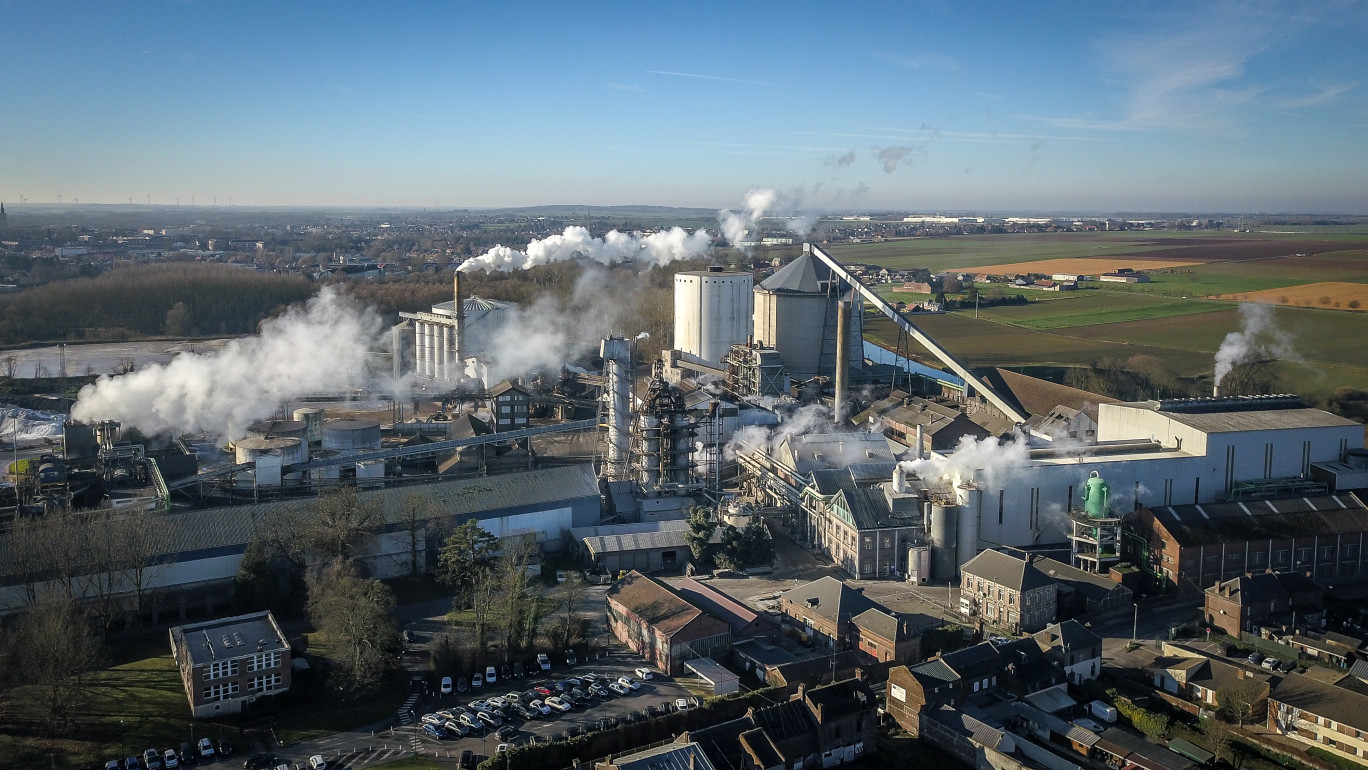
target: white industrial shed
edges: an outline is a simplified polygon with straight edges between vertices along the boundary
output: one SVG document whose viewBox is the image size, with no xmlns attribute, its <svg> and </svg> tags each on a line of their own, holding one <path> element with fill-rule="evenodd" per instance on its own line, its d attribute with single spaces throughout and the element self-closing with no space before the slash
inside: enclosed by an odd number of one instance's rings
<svg viewBox="0 0 1368 770">
<path fill-rule="evenodd" d="M 740 688 L 740 677 L 710 658 L 705 657 L 684 661 L 685 668 L 697 675 L 703 682 L 711 688 L 713 696 L 719 696 L 737 692 Z"/>
<path fill-rule="evenodd" d="M 446 532 L 473 518 L 497 537 L 531 533 L 549 551 L 563 548 L 563 531 L 598 521 L 601 506 L 596 475 L 592 465 L 586 464 L 472 479 L 361 491 L 361 500 L 376 504 L 386 517 L 384 525 L 362 545 L 357 558 L 372 576 L 384 578 L 406 575 L 410 571 L 412 539 L 402 515 L 405 505 L 414 495 L 425 504 L 430 523 L 416 532 L 420 571 L 425 570 Z M 237 573 L 245 547 L 253 540 L 257 525 L 286 510 L 310 505 L 309 498 L 260 504 L 201 509 L 167 514 L 170 545 L 163 564 L 149 571 L 149 588 L 160 593 L 192 593 L 230 584 Z M 4 565 L 15 563 L 6 554 L 7 543 L 0 540 L 0 616 L 23 608 L 26 595 L 17 575 L 5 574 Z"/>
</svg>

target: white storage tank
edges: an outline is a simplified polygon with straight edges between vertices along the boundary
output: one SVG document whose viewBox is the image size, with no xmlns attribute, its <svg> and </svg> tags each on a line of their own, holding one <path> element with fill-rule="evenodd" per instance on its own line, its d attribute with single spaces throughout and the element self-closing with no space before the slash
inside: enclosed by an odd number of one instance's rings
<svg viewBox="0 0 1368 770">
<path fill-rule="evenodd" d="M 311 444 L 317 445 L 321 442 L 324 419 L 324 410 L 316 407 L 306 407 L 293 410 L 292 416 L 294 421 L 302 423 L 306 426 L 306 440 Z"/>
<path fill-rule="evenodd" d="M 959 504 L 957 543 L 957 564 L 963 565 L 977 555 L 979 548 L 980 520 L 982 505 L 982 490 L 973 484 L 967 482 L 958 486 L 957 493 Z"/>
<path fill-rule="evenodd" d="M 269 454 L 259 456 L 256 461 L 256 466 L 254 471 L 256 485 L 260 487 L 277 487 L 281 485 L 282 473 L 282 464 L 280 455 Z"/>
<path fill-rule="evenodd" d="M 753 318 L 753 275 L 749 272 L 729 272 L 718 266 L 707 270 L 675 273 L 675 323 L 674 342 L 678 350 L 712 367 L 718 367 L 732 345 L 745 343 L 751 334 Z"/>
<path fill-rule="evenodd" d="M 793 381 L 806 380 L 820 374 L 835 376 L 835 343 L 838 299 L 851 299 L 853 307 L 847 326 L 848 360 L 852 371 L 859 371 L 863 361 L 863 303 L 860 296 L 839 283 L 830 289 L 842 296 L 828 296 L 829 283 L 833 280 L 830 269 L 806 251 L 799 258 L 777 271 L 754 288 L 753 336 L 756 342 L 775 348 Z"/>
<path fill-rule="evenodd" d="M 361 487 L 375 487 L 384 486 L 385 466 L 384 460 L 372 460 L 359 463 L 355 466 L 357 485 Z"/>
<path fill-rule="evenodd" d="M 339 419 L 327 421 L 323 425 L 322 448 L 326 450 L 334 450 L 344 455 L 377 450 L 381 449 L 381 429 L 379 421 L 362 419 Z"/>
<path fill-rule="evenodd" d="M 925 546 L 911 546 L 908 553 L 908 581 L 917 584 L 926 584 L 932 581 L 931 569 L 931 549 Z"/>
<path fill-rule="evenodd" d="M 264 420 L 250 424 L 246 430 L 246 438 L 297 438 L 303 441 L 307 441 L 307 428 L 306 423 L 292 420 Z"/>
<path fill-rule="evenodd" d="M 273 455 L 278 457 L 283 465 L 294 465 L 307 462 L 307 447 L 301 439 L 296 437 L 281 437 L 279 438 L 245 438 L 235 442 L 235 458 L 237 463 L 260 462 L 261 458 Z"/>
</svg>

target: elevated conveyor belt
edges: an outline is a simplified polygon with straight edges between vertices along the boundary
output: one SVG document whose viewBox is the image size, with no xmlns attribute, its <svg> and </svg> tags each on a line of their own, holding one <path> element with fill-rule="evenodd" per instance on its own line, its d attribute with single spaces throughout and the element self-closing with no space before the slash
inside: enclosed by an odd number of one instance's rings
<svg viewBox="0 0 1368 770">
<path fill-rule="evenodd" d="M 804 248 L 824 263 L 834 274 L 851 287 L 859 291 L 866 301 L 872 304 L 966 382 L 966 386 L 976 391 L 1008 417 L 1019 423 L 1025 422 L 1028 417 L 981 381 L 947 351 L 901 314 L 883 298 L 866 286 L 855 276 L 850 273 L 836 260 L 816 245 L 804 243 Z"/>
</svg>

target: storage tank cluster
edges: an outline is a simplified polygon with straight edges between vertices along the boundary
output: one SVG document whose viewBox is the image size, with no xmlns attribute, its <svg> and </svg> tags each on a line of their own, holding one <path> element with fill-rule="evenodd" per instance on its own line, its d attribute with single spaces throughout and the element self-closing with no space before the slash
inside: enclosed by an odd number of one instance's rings
<svg viewBox="0 0 1368 770">
<path fill-rule="evenodd" d="M 381 426 L 379 420 L 363 419 L 336 419 L 325 421 L 322 426 L 322 449 L 335 451 L 343 456 L 381 450 Z"/>
<path fill-rule="evenodd" d="M 982 490 L 971 482 L 965 482 L 955 487 L 938 491 L 934 495 L 929 487 L 919 487 L 923 517 L 924 541 L 909 547 L 907 579 L 915 583 L 950 582 L 956 580 L 960 566 L 977 555 L 979 548 L 980 518 L 982 502 Z M 892 489 L 897 494 L 909 493 L 911 483 L 919 480 L 912 476 L 900 464 L 895 466 L 892 479 Z"/>
</svg>

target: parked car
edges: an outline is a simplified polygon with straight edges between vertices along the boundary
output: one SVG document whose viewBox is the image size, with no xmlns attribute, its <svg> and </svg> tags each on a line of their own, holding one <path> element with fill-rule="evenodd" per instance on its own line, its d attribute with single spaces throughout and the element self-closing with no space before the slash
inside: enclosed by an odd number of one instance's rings
<svg viewBox="0 0 1368 770">
<path fill-rule="evenodd" d="M 634 672 L 639 680 L 649 681 L 653 679 L 653 673 L 649 668 L 643 667 L 637 667 Z"/>
<path fill-rule="evenodd" d="M 1279 659 L 1272 657 L 1268 657 L 1261 663 L 1261 667 L 1271 672 L 1276 671 L 1280 663 Z"/>
<path fill-rule="evenodd" d="M 486 667 L 484 677 L 485 683 L 491 685 L 497 681 L 497 673 L 496 668 L 492 665 Z"/>
<path fill-rule="evenodd" d="M 461 693 L 468 692 L 470 688 L 467 678 L 463 676 L 458 676 L 456 680 L 456 690 Z"/>
<path fill-rule="evenodd" d="M 528 704 L 529 708 L 537 710 L 542 716 L 547 716 L 552 713 L 552 709 L 543 700 L 537 699 L 532 701 Z"/>
<path fill-rule="evenodd" d="M 1077 718 L 1073 723 L 1077 726 L 1095 733 L 1101 733 L 1104 729 L 1099 723 L 1087 718 Z"/>
<path fill-rule="evenodd" d="M 528 708 L 523 705 L 519 704 L 514 706 L 514 712 L 520 719 L 527 720 L 531 720 L 536 718 L 540 715 L 539 713 L 535 714 Z"/>
<path fill-rule="evenodd" d="M 1279 670 L 1284 673 L 1291 673 L 1297 666 L 1297 662 L 1290 659 L 1283 662 Z"/>
<path fill-rule="evenodd" d="M 551 683 L 549 687 L 557 693 L 565 693 L 569 688 L 563 680 Z"/>
<path fill-rule="evenodd" d="M 503 741 L 507 741 L 518 734 L 518 729 L 510 725 L 506 725 L 498 729 L 495 734 L 497 738 Z"/>
<path fill-rule="evenodd" d="M 445 721 L 442 726 L 448 733 L 454 737 L 467 735 L 471 732 L 471 728 L 454 719 Z"/>
<path fill-rule="evenodd" d="M 163 767 L 167 770 L 177 770 L 180 766 L 179 758 L 175 750 L 168 748 L 163 752 Z"/>
<path fill-rule="evenodd" d="M 182 766 L 192 761 L 196 758 L 196 753 L 189 742 L 181 742 L 179 748 L 178 753 Z"/>
<path fill-rule="evenodd" d="M 469 712 L 462 712 L 459 716 L 459 721 L 471 728 L 471 730 L 477 733 L 482 733 L 484 729 L 484 723 L 479 720 L 475 715 Z"/>
<path fill-rule="evenodd" d="M 525 667 L 523 661 L 519 660 L 513 663 L 513 676 L 517 678 L 522 678 L 525 674 Z"/>
<path fill-rule="evenodd" d="M 422 726 L 422 730 L 427 734 L 433 738 L 442 739 L 446 737 L 446 732 L 441 726 L 433 724 L 425 723 Z"/>
<path fill-rule="evenodd" d="M 630 689 L 618 681 L 615 681 L 608 684 L 608 689 L 618 695 L 629 695 Z"/>
<path fill-rule="evenodd" d="M 149 748 L 144 751 L 142 760 L 144 767 L 148 770 L 161 770 L 163 766 L 161 758 L 161 754 L 156 748 Z"/>
<path fill-rule="evenodd" d="M 553 696 L 547 699 L 546 705 L 562 713 L 567 713 L 574 708 L 571 704 L 560 696 Z"/>
<path fill-rule="evenodd" d="M 549 657 L 546 653 L 539 653 L 537 656 L 537 660 L 540 670 L 544 672 L 551 670 L 551 663 Z"/>
<path fill-rule="evenodd" d="M 553 694 L 551 690 L 545 686 L 539 686 L 533 688 L 536 693 L 543 698 L 551 696 Z"/>
<path fill-rule="evenodd" d="M 582 682 L 590 684 L 600 681 L 599 675 L 592 673 L 583 674 L 579 677 Z"/>
<path fill-rule="evenodd" d="M 471 711 L 478 714 L 480 712 L 488 711 L 491 707 L 488 701 L 484 700 L 476 700 L 469 703 L 466 708 Z"/>
<path fill-rule="evenodd" d="M 1265 656 L 1258 652 L 1254 652 L 1249 655 L 1247 659 L 1251 664 L 1257 665 L 1261 664 Z"/>
<path fill-rule="evenodd" d="M 416 642 L 416 637 L 413 631 L 409 629 L 405 629 L 403 632 L 403 638 L 404 642 L 408 643 L 412 643 Z"/>
<path fill-rule="evenodd" d="M 522 694 L 516 691 L 512 691 L 502 696 L 510 705 L 516 705 L 522 702 Z"/>
<path fill-rule="evenodd" d="M 568 666 L 573 666 L 577 664 L 577 658 L 574 649 L 566 649 L 565 654 L 566 662 Z"/>
<path fill-rule="evenodd" d="M 453 680 L 451 676 L 445 676 L 441 678 L 440 691 L 443 695 L 451 694 L 453 691 Z"/>
<path fill-rule="evenodd" d="M 479 689 L 483 687 L 484 682 L 483 675 L 477 671 L 471 676 L 471 689 Z"/>
<path fill-rule="evenodd" d="M 576 705 L 581 705 L 588 702 L 589 696 L 588 692 L 582 688 L 577 687 L 572 689 L 569 696 Z"/>
<path fill-rule="evenodd" d="M 117 758 L 112 760 L 108 760 L 105 764 L 105 770 L 122 770 L 121 762 Z"/>
<path fill-rule="evenodd" d="M 140 757 L 136 756 L 131 756 L 125 759 L 124 764 L 125 770 L 142 770 Z"/>
<path fill-rule="evenodd" d="M 317 754 L 310 757 L 308 761 L 309 770 L 326 770 L 327 766 L 327 762 L 323 756 Z"/>
<path fill-rule="evenodd" d="M 221 738 L 219 741 L 218 746 L 219 756 L 224 757 L 232 755 L 234 751 L 232 744 L 227 739 Z"/>
<path fill-rule="evenodd" d="M 505 743 L 500 743 L 496 748 L 496 756 L 506 754 L 510 748 L 509 744 Z"/>
<path fill-rule="evenodd" d="M 468 749 L 463 751 L 460 757 L 460 767 L 464 770 L 473 770 L 476 765 L 474 754 L 471 750 Z"/>
<path fill-rule="evenodd" d="M 477 717 L 486 724 L 491 727 L 497 727 L 502 725 L 503 719 L 497 714 L 486 711 L 482 711 L 477 714 Z"/>
<path fill-rule="evenodd" d="M 686 710 L 690 708 L 690 704 L 687 699 L 682 697 L 675 700 L 675 709 L 681 711 Z"/>
<path fill-rule="evenodd" d="M 618 682 L 631 690 L 635 691 L 640 689 L 641 685 L 626 675 L 619 677 Z"/>
<path fill-rule="evenodd" d="M 421 716 L 420 719 L 421 723 L 426 724 L 432 724 L 437 725 L 444 721 L 443 718 L 434 713 L 428 713 Z"/>
<path fill-rule="evenodd" d="M 504 680 L 509 680 L 513 678 L 512 668 L 510 663 L 506 662 L 501 665 L 500 674 Z"/>
<path fill-rule="evenodd" d="M 202 759 L 209 759 L 215 755 L 215 750 L 213 745 L 209 738 L 201 738 L 198 743 L 198 753 Z"/>
<path fill-rule="evenodd" d="M 609 692 L 604 685 L 596 682 L 596 683 L 589 685 L 588 692 L 596 697 L 603 698 L 609 697 Z"/>
</svg>

